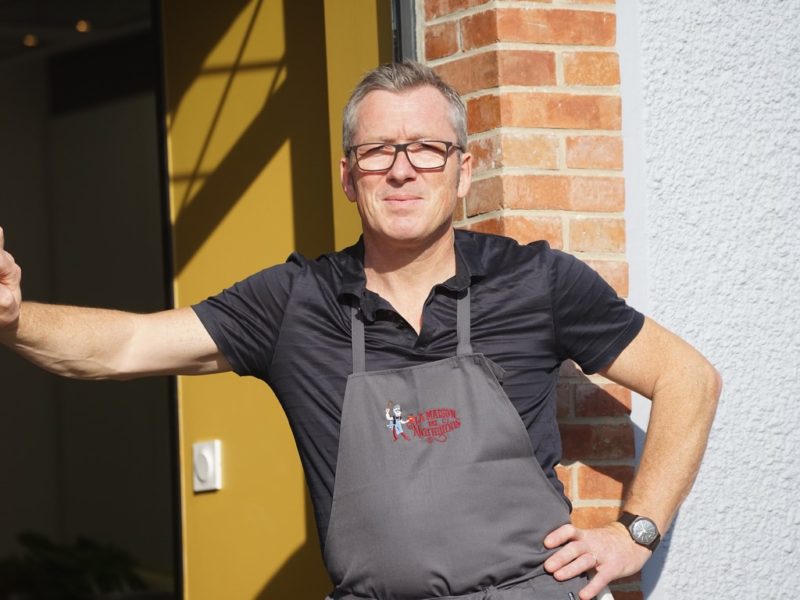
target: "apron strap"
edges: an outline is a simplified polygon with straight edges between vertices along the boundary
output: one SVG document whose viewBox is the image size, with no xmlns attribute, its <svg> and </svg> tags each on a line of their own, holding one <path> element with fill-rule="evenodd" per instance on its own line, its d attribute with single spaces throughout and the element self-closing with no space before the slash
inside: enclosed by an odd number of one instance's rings
<svg viewBox="0 0 800 600">
<path fill-rule="evenodd" d="M 470 302 L 470 289 L 468 286 L 464 293 L 457 301 L 457 335 L 458 339 L 457 354 L 459 355 L 472 354 L 470 334 L 471 319 Z"/>
<path fill-rule="evenodd" d="M 471 319 L 470 308 L 470 290 L 468 286 L 462 296 L 457 299 L 457 336 L 458 342 L 457 355 L 464 355 L 472 353 L 470 334 L 470 323 Z M 361 373 L 366 371 L 365 356 L 365 338 L 364 321 L 358 316 L 359 310 L 354 304 L 351 308 L 351 339 L 352 351 L 353 373 Z"/>
<path fill-rule="evenodd" d="M 365 371 L 365 346 L 364 323 L 362 319 L 358 317 L 358 308 L 354 304 L 351 308 L 351 337 L 353 368 L 353 373 L 361 373 Z"/>
</svg>

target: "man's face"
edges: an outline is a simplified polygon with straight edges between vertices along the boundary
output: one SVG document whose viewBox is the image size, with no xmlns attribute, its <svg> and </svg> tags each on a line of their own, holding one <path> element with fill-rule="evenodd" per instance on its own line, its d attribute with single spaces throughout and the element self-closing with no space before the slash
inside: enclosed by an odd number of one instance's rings
<svg viewBox="0 0 800 600">
<path fill-rule="evenodd" d="M 404 153 L 400 152 L 390 170 L 381 172 L 363 172 L 357 166 L 353 156 L 343 158 L 341 162 L 341 177 L 344 190 L 349 199 L 357 204 L 365 236 L 372 243 L 387 242 L 412 246 L 432 241 L 449 232 L 458 199 L 466 196 L 471 180 L 471 155 L 451 149 L 445 167 L 437 170 L 417 170 L 409 162 Z M 440 140 L 456 143 L 456 134 L 449 119 L 450 109 L 445 97 L 433 87 L 423 87 L 400 93 L 374 91 L 369 93 L 358 106 L 353 145 L 369 142 L 401 143 L 418 140 Z"/>
</svg>

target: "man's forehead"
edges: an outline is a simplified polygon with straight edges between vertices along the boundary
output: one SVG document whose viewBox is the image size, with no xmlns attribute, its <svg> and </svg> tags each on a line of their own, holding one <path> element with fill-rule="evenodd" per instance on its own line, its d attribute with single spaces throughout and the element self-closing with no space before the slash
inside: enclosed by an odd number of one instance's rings
<svg viewBox="0 0 800 600">
<path fill-rule="evenodd" d="M 400 91 L 376 90 L 369 92 L 357 106 L 354 130 L 358 133 L 367 133 L 364 128 L 381 131 L 386 130 L 387 137 L 392 137 L 392 130 L 400 126 L 410 129 L 408 133 L 416 135 L 425 135 L 432 133 L 424 130 L 446 127 L 448 131 L 452 130 L 451 117 L 451 109 L 445 96 L 434 87 L 427 85 Z"/>
<path fill-rule="evenodd" d="M 367 93 L 359 104 L 359 108 L 367 105 L 379 107 L 389 105 L 416 104 L 421 103 L 430 106 L 438 106 L 446 109 L 448 105 L 447 100 L 443 94 L 433 86 L 428 85 L 425 85 L 398 91 L 380 89 L 371 91 Z"/>
</svg>

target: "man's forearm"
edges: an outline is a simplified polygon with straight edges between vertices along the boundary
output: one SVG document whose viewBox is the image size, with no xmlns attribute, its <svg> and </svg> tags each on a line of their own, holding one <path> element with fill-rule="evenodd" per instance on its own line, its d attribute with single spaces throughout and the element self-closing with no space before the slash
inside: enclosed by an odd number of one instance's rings
<svg viewBox="0 0 800 600">
<path fill-rule="evenodd" d="M 23 302 L 21 306 L 19 319 L 16 326 L 0 332 L 0 342 L 43 369 L 61 376 L 84 379 L 100 379 L 123 378 L 124 368 L 124 350 L 134 333 L 136 314 L 110 310 Z"/>
<path fill-rule="evenodd" d="M 232 369 L 192 309 L 188 307 L 143 314 L 103 309 L 43 304 L 24 302 L 21 306 L 19 319 L 15 325 L 0 329 L 0 342 L 40 367 L 57 375 L 82 379 L 117 379 L 121 380 L 154 375 L 183 375 L 217 373 Z"/>
<path fill-rule="evenodd" d="M 651 413 L 644 447 L 636 476 L 625 498 L 625 510 L 652 518 L 663 533 L 667 530 L 678 508 L 688 493 L 693 483 L 703 456 L 721 389 L 721 379 L 714 367 L 691 345 L 651 320 L 647 319 L 641 333 L 609 368 L 604 371 L 604 375 L 652 400 Z"/>
<path fill-rule="evenodd" d="M 645 444 L 636 476 L 626 497 L 624 507 L 626 511 L 647 516 L 655 521 L 662 533 L 668 529 L 680 505 L 688 494 L 696 477 L 706 446 L 721 389 L 721 379 L 716 370 L 698 354 L 658 383 L 653 392 L 651 412 Z"/>
</svg>

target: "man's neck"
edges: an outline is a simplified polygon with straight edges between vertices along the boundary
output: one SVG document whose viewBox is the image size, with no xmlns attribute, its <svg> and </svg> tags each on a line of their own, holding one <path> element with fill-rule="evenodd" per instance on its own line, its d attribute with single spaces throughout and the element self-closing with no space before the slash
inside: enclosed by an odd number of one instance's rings
<svg viewBox="0 0 800 600">
<path fill-rule="evenodd" d="M 418 333 L 421 328 L 422 307 L 432 287 L 454 276 L 456 267 L 454 243 L 454 231 L 451 226 L 446 232 L 429 242 L 414 245 L 394 244 L 389 245 L 380 241 L 370 240 L 365 234 L 365 271 L 367 288 L 383 297 L 400 313 Z"/>
</svg>

